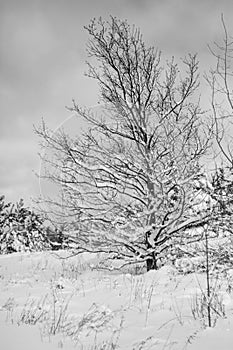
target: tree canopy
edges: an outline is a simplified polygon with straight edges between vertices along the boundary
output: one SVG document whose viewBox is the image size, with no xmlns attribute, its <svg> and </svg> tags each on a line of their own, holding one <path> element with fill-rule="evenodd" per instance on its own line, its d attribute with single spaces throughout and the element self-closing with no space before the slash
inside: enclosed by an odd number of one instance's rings
<svg viewBox="0 0 233 350">
<path fill-rule="evenodd" d="M 86 29 L 89 35 L 87 50 L 89 58 L 87 75 L 99 83 L 101 109 L 95 114 L 91 109 L 83 108 L 74 101 L 70 110 L 76 113 L 89 127 L 75 139 L 64 133 L 52 134 L 44 124 L 37 131 L 46 149 L 50 148 L 55 153 L 52 159 L 44 158 L 44 162 L 50 166 L 50 171 L 42 175 L 47 179 L 60 185 L 62 201 L 46 198 L 51 205 L 50 210 L 59 217 L 65 219 L 73 229 L 74 239 L 77 244 L 77 251 L 101 251 L 109 253 L 114 258 L 123 258 L 127 263 L 147 261 L 147 270 L 157 268 L 157 262 L 161 255 L 169 249 L 175 237 L 184 235 L 188 228 L 204 224 L 210 216 L 208 205 L 202 210 L 198 210 L 204 197 L 199 195 L 202 190 L 198 184 L 203 175 L 200 159 L 208 152 L 213 134 L 213 126 L 207 119 L 199 104 L 199 80 L 197 56 L 190 54 L 183 58 L 179 66 L 173 58 L 163 64 L 161 52 L 153 47 L 146 47 L 139 29 L 130 26 L 127 22 L 111 17 L 110 21 L 93 19 Z"/>
</svg>

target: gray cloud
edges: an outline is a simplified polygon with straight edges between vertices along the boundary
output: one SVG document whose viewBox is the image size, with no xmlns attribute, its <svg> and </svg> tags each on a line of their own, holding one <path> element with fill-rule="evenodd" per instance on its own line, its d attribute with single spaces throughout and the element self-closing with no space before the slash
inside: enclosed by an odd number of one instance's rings
<svg viewBox="0 0 233 350">
<path fill-rule="evenodd" d="M 96 84 L 83 76 L 86 56 L 85 49 L 87 34 L 82 27 L 90 22 L 91 17 L 115 15 L 128 21 L 140 27 L 147 43 L 158 46 L 167 54 L 179 57 L 190 51 L 199 51 L 206 67 L 207 57 L 206 43 L 216 38 L 221 28 L 219 19 L 221 12 L 226 12 L 225 18 L 230 27 L 233 8 L 232 1 L 204 0 L 118 0 L 101 0 L 97 2 L 89 0 L 20 0 L 1 0 L 0 5 L 0 121 L 0 163 L 2 167 L 0 181 L 0 191 L 8 194 L 10 200 L 15 200 L 23 193 L 36 192 L 35 178 L 32 172 L 38 165 L 38 158 L 36 154 L 39 150 L 37 138 L 33 135 L 33 124 L 37 125 L 43 116 L 51 128 L 56 128 L 68 115 L 64 105 L 70 105 L 72 98 L 85 105 L 92 105 L 96 103 L 98 95 Z"/>
</svg>

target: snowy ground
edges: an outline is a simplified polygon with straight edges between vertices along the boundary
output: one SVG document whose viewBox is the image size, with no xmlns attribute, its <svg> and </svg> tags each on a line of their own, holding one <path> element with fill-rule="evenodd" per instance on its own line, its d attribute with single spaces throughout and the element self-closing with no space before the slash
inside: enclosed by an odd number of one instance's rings
<svg viewBox="0 0 233 350">
<path fill-rule="evenodd" d="M 50 350 L 59 349 L 108 350 L 112 349 L 135 350 L 181 350 L 185 349 L 212 350 L 233 350 L 233 270 L 212 278 L 212 285 L 216 293 L 212 295 L 212 305 L 215 309 L 212 313 L 212 323 L 216 322 L 215 328 L 206 327 L 207 323 L 206 307 L 203 302 L 203 293 L 205 289 L 205 275 L 200 273 L 181 274 L 175 269 L 169 266 L 145 274 L 135 275 L 128 273 L 101 271 L 95 269 L 97 259 L 89 256 L 62 259 L 48 252 L 43 253 L 27 254 L 19 253 L 0 256 L 0 349 L 5 350 Z"/>
</svg>

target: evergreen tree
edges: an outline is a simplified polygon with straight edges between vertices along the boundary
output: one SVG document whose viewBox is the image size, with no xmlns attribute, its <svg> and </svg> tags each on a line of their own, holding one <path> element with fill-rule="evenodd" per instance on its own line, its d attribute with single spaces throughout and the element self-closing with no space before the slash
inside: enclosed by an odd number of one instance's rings
<svg viewBox="0 0 233 350">
<path fill-rule="evenodd" d="M 19 199 L 21 200 L 15 204 L 9 203 L 5 203 L 5 197 L 1 195 L 0 200 L 0 253 L 4 254 L 9 253 L 21 251 L 35 251 L 44 249 L 49 248 L 49 244 L 45 234 L 45 228 L 43 224 L 44 222 L 43 218 L 39 215 L 25 207 L 23 199 Z"/>
</svg>

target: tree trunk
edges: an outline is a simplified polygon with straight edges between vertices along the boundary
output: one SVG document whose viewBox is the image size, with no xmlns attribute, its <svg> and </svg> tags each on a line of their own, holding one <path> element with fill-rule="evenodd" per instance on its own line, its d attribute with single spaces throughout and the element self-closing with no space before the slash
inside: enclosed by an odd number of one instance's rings
<svg viewBox="0 0 233 350">
<path fill-rule="evenodd" d="M 146 263 L 147 267 L 147 271 L 153 270 L 157 270 L 158 269 L 156 257 L 154 252 L 147 260 Z"/>
</svg>

